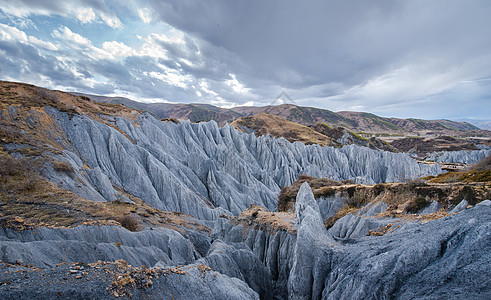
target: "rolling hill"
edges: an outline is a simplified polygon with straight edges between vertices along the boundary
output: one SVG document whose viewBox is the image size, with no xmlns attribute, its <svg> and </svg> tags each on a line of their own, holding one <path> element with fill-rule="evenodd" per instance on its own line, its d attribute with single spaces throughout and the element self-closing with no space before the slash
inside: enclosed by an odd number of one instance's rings
<svg viewBox="0 0 491 300">
<path fill-rule="evenodd" d="M 405 119 L 381 117 L 370 113 L 345 111 L 335 112 L 325 109 L 310 107 L 304 107 L 291 104 L 285 104 L 273 106 L 261 106 L 237 107 L 228 109 L 206 104 L 181 104 L 159 103 L 143 103 L 120 97 L 109 97 L 77 93 L 71 93 L 77 95 L 84 95 L 98 102 L 123 104 L 131 108 L 147 111 L 159 119 L 165 118 L 188 119 L 192 122 L 198 122 L 214 120 L 221 126 L 242 117 L 247 117 L 262 113 L 278 116 L 290 121 L 307 126 L 323 123 L 333 128 L 342 127 L 354 132 L 362 132 L 372 134 L 392 135 L 435 136 L 441 135 L 460 136 L 478 136 L 491 137 L 491 132 L 477 127 L 469 123 L 446 120 L 439 120 Z"/>
<path fill-rule="evenodd" d="M 282 137 L 291 142 L 299 141 L 305 144 L 318 144 L 322 146 L 328 146 L 339 147 L 353 144 L 366 147 L 394 152 L 399 152 L 396 148 L 385 142 L 377 138 L 373 137 L 369 139 L 360 136 L 342 127 L 333 128 L 323 123 L 318 123 L 314 125 L 306 126 L 288 120 L 282 117 L 266 113 L 259 113 L 254 115 L 240 118 L 230 124 L 243 132 L 254 132 L 256 136 L 266 135 L 268 134 L 277 138 Z"/>
</svg>

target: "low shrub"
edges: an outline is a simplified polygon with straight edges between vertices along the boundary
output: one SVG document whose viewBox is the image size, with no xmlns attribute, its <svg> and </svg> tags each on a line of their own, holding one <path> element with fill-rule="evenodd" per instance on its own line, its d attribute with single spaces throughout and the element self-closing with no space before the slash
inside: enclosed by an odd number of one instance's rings
<svg viewBox="0 0 491 300">
<path fill-rule="evenodd" d="M 121 224 L 121 226 L 125 228 L 130 231 L 134 232 L 139 230 L 139 224 L 137 220 L 134 216 L 128 215 L 126 215 L 116 220 L 117 221 Z"/>
<path fill-rule="evenodd" d="M 475 205 L 477 203 L 476 194 L 476 193 L 472 187 L 468 186 L 464 186 L 460 191 L 453 204 L 457 205 L 458 203 L 464 199 L 471 205 Z"/>
<path fill-rule="evenodd" d="M 491 170 L 491 155 L 487 157 L 478 162 L 474 167 L 475 170 L 480 171 L 487 170 Z"/>
<path fill-rule="evenodd" d="M 415 198 L 414 198 L 409 201 L 408 202 L 406 206 L 406 211 L 410 213 L 416 213 L 427 206 L 430 203 L 423 197 L 417 197 Z"/>
<path fill-rule="evenodd" d="M 74 173 L 74 170 L 72 166 L 68 162 L 60 161 L 54 161 L 53 163 L 53 167 L 55 171 L 60 172 L 66 173 L 70 175 Z"/>
</svg>

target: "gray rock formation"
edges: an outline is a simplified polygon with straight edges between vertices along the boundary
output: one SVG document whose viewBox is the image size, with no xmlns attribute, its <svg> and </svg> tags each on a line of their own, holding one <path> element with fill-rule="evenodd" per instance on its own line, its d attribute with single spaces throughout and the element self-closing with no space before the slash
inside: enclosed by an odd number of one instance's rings
<svg viewBox="0 0 491 300">
<path fill-rule="evenodd" d="M 343 217 L 327 231 L 322 221 L 344 206 L 344 199 L 331 197 L 315 200 L 308 184 L 302 185 L 297 196 L 295 232 L 254 229 L 219 216 L 223 214 L 238 214 L 253 203 L 275 211 L 279 188 L 290 184 L 301 174 L 337 179 L 354 179 L 358 182 L 371 183 L 402 180 L 442 172 L 439 168 L 418 164 L 406 155 L 371 150 L 353 145 L 337 149 L 289 142 L 285 140 L 240 133 L 228 126 L 220 128 L 213 122 L 194 124 L 186 122 L 178 124 L 159 122 L 145 113 L 134 119 L 106 117 L 109 126 L 79 115 L 69 116 L 65 113 L 50 109 L 64 135 L 59 137 L 68 145 L 63 154 L 53 155 L 55 159 L 69 163 L 75 169 L 73 174 L 58 172 L 48 166 L 43 174 L 51 181 L 93 201 L 130 201 L 119 190 L 135 195 L 156 208 L 189 213 L 214 228 L 210 236 L 196 231 L 179 232 L 168 229 L 146 229 L 140 232 L 131 232 L 116 226 L 79 226 L 75 228 L 43 228 L 21 231 L 0 229 L 0 258 L 2 262 L 30 264 L 46 269 L 47 274 L 63 279 L 54 266 L 61 262 L 85 262 L 127 260 L 130 264 L 163 267 L 186 264 L 186 274 L 169 274 L 155 279 L 151 288 L 133 290 L 135 298 L 211 299 L 384 299 L 445 298 L 490 299 L 491 231 L 491 208 L 488 200 L 469 209 L 465 203 L 456 207 L 460 212 L 425 224 L 417 220 L 380 218 L 375 215 L 387 208 L 385 203 L 371 203 L 354 214 Z M 56 289 L 45 288 L 40 274 L 35 288 L 14 289 L 22 279 L 14 272 L 1 273 L 12 277 L 13 287 L 1 285 L 0 298 L 57 298 Z M 95 282 L 92 287 L 82 281 L 70 283 L 63 291 L 65 297 L 92 298 L 110 298 L 101 282 Z M 390 223 L 397 223 L 382 236 L 366 236 L 369 230 L 385 226 Z M 208 265 L 213 271 L 203 272 L 199 264 Z M 0 268 L 19 268 L 0 264 Z"/>
<path fill-rule="evenodd" d="M 16 231 L 0 227 L 0 260 L 7 263 L 15 264 L 18 259 L 22 260 L 24 264 L 29 264 L 39 267 L 52 267 L 62 262 L 76 262 L 93 263 L 99 260 L 106 261 L 115 261 L 119 259 L 124 259 L 130 264 L 136 266 L 144 265 L 152 266 L 160 261 L 168 265 L 188 264 L 200 257 L 192 243 L 176 231 L 162 228 L 153 230 L 146 230 L 138 232 L 131 232 L 121 227 L 115 226 L 90 226 L 82 225 L 77 227 L 64 229 L 42 227 L 34 230 Z"/>
<path fill-rule="evenodd" d="M 347 215 L 356 222 L 337 221 L 350 233 L 340 238 L 325 230 L 316 202 L 311 200 L 310 189 L 304 188 L 297 201 L 305 204 L 296 234 L 284 231 L 268 232 L 235 225 L 225 218 L 218 219 L 210 239 L 198 233 L 180 234 L 171 230 L 150 230 L 134 233 L 112 226 L 81 226 L 69 229 L 44 228 L 19 232 L 5 229 L 0 232 L 0 256 L 2 261 L 14 263 L 19 260 L 25 263 L 48 268 L 61 261 L 91 261 L 124 259 L 134 265 L 161 266 L 186 264 L 185 275 L 173 274 L 155 279 L 151 288 L 133 290 L 134 297 L 173 297 L 177 299 L 272 299 L 403 299 L 426 298 L 488 299 L 491 295 L 489 266 L 491 262 L 491 210 L 487 201 L 444 218 L 426 223 L 413 222 L 406 220 L 389 220 L 400 225 L 381 236 L 366 236 L 360 228 L 361 220 L 381 226 L 388 220 L 379 220 L 373 213 L 383 208 L 383 204 L 371 204 L 361 209 L 358 215 Z M 12 287 L 0 287 L 0 295 L 3 299 L 20 298 L 48 299 L 57 296 L 49 289 L 28 287 L 22 290 L 16 288 L 18 280 L 14 272 L 2 276 L 11 276 Z M 91 298 L 99 292 L 100 298 L 110 298 L 102 284 L 94 283 L 89 287 L 82 281 L 60 289 L 53 289 L 75 297 Z M 51 278 L 56 277 L 56 268 L 43 270 Z M 213 271 L 204 271 L 198 267 L 201 263 L 210 266 Z"/>
<path fill-rule="evenodd" d="M 419 213 L 422 214 L 427 214 L 434 213 L 438 212 L 441 208 L 441 207 L 440 203 L 436 201 L 432 201 L 428 206 L 422 209 Z"/>
<path fill-rule="evenodd" d="M 324 265 L 329 262 L 330 247 L 334 244 L 334 240 L 328 236 L 323 224 L 318 207 L 308 183 L 303 183 L 297 196 L 296 209 L 297 237 L 293 257 L 293 264 L 288 281 L 289 299 L 320 299 L 323 289 L 324 279 L 327 275 L 328 270 Z M 297 213 L 299 209 L 301 212 Z"/>
<path fill-rule="evenodd" d="M 467 200 L 464 199 L 449 212 L 451 213 L 457 213 L 462 211 L 466 209 L 469 204 Z"/>
<path fill-rule="evenodd" d="M 212 235 L 212 239 L 221 239 L 228 244 L 245 244 L 267 268 L 271 277 L 272 283 L 272 293 L 276 299 L 288 299 L 288 292 L 287 285 L 289 276 L 293 263 L 293 256 L 296 240 L 296 235 L 284 231 L 280 231 L 273 233 L 269 233 L 248 228 L 241 226 L 236 226 L 223 219 L 219 219 Z"/>
<path fill-rule="evenodd" d="M 139 282 L 152 283 L 148 286 L 143 287 L 125 286 L 121 291 L 109 289 L 115 279 L 112 273 L 101 272 L 109 269 L 96 269 L 88 267 L 84 270 L 85 275 L 78 279 L 69 272 L 67 265 L 58 266 L 54 268 L 43 270 L 37 270 L 21 267 L 10 267 L 0 264 L 0 271 L 3 275 L 0 291 L 0 299 L 41 299 L 45 300 L 56 299 L 179 299 L 191 300 L 214 299 L 235 299 L 254 300 L 259 299 L 258 294 L 248 287 L 246 283 L 236 278 L 232 278 L 217 272 L 207 270 L 198 265 L 191 265 L 180 267 L 181 273 L 170 272 L 160 276 L 154 276 L 149 280 L 143 277 Z M 10 284 L 3 284 L 4 280 Z M 20 284 L 21 280 L 24 284 Z"/>
<path fill-rule="evenodd" d="M 304 182 L 301 186 L 297 194 L 295 205 L 295 220 L 298 228 L 300 226 L 304 218 L 309 212 L 306 211 L 309 206 L 320 218 L 320 211 L 316 200 L 315 199 L 311 189 L 308 183 Z"/>
<path fill-rule="evenodd" d="M 342 196 L 333 196 L 331 197 L 319 197 L 317 200 L 318 205 L 321 216 L 322 219 L 325 220 L 330 217 L 331 217 L 338 211 L 346 204 L 347 198 Z"/>
<path fill-rule="evenodd" d="M 380 237 L 364 237 L 351 244 L 346 244 L 341 248 L 335 250 L 330 263 L 330 271 L 324 282 L 323 299 L 378 299 L 382 298 L 421 299 L 451 298 L 456 299 L 488 299 L 491 295 L 489 272 L 491 244 L 491 226 L 490 207 L 475 207 L 449 217 L 424 224 L 405 227 Z"/>
<path fill-rule="evenodd" d="M 365 222 L 374 222 L 373 218 L 361 215 L 348 215 L 334 225 L 347 227 L 344 234 L 349 240 L 337 242 L 330 240 L 316 211 L 309 206 L 304 211 L 304 216 L 297 235 L 293 265 L 289 279 L 289 299 L 378 299 L 399 298 L 403 299 L 426 298 L 459 298 L 486 299 L 491 296 L 489 273 L 491 242 L 491 209 L 486 205 L 480 205 L 473 208 L 460 210 L 460 213 L 428 223 L 414 223 L 400 226 L 382 236 L 373 237 L 352 233 L 359 231 L 359 227 L 366 228 L 368 223 L 360 225 Z M 329 231 L 332 235 L 333 227 Z M 339 232 L 340 228 L 333 230 Z"/>
<path fill-rule="evenodd" d="M 154 207 L 169 211 L 178 211 L 190 214 L 200 219 L 214 220 L 221 214 L 238 214 L 253 203 L 274 210 L 280 188 L 293 182 L 300 173 L 320 177 L 326 176 L 334 180 L 353 179 L 361 183 L 374 183 L 400 180 L 441 173 L 438 166 L 431 167 L 416 162 L 405 154 L 376 151 L 353 145 L 338 149 L 295 143 L 269 137 L 256 137 L 252 134 L 241 133 L 229 126 L 219 128 L 215 122 L 193 124 L 186 122 L 178 124 L 161 122 L 146 114 L 141 114 L 134 120 L 107 116 L 106 121 L 114 125 L 109 126 L 80 115 L 71 116 L 51 108 L 50 112 L 65 135 L 59 139 L 71 141 L 62 159 L 68 162 L 75 168 L 75 176 L 69 176 L 52 171 L 45 174 L 50 180 L 67 188 L 85 198 L 97 201 L 110 201 L 122 197 L 114 187 L 118 187 L 140 198 Z"/>
<path fill-rule="evenodd" d="M 213 270 L 221 273 L 230 277 L 234 277 L 246 282 L 248 285 L 260 295 L 261 299 L 273 299 L 272 279 L 268 269 L 248 247 L 242 243 L 230 245 L 226 244 L 219 240 L 216 240 L 213 244 L 207 256 L 197 261 L 197 263 L 201 263 L 208 266 Z"/>
<path fill-rule="evenodd" d="M 467 150 L 453 151 L 447 151 L 435 152 L 428 156 L 425 160 L 438 162 L 445 163 L 457 163 L 474 164 L 487 157 L 491 154 L 491 149 L 484 149 L 480 150 L 476 150 L 472 151 Z"/>
</svg>

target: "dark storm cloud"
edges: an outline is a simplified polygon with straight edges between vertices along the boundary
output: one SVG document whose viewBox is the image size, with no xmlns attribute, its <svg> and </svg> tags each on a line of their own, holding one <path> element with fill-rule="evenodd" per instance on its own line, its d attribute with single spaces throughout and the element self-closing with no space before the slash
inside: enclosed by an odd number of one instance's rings
<svg viewBox="0 0 491 300">
<path fill-rule="evenodd" d="M 130 1 L 123 4 L 109 0 L 86 0 L 46 1 L 23 0 L 15 2 L 0 0 L 2 13 L 21 19 L 31 15 L 62 16 L 42 19 L 50 25 L 43 27 L 37 18 L 30 20 L 43 33 L 39 35 L 33 30 L 20 31 L 20 25 L 0 24 L 0 50 L 9 55 L 1 58 L 2 77 L 39 84 L 46 80 L 53 86 L 99 94 L 119 94 L 138 99 L 163 99 L 175 102 L 203 102 L 219 105 L 250 104 L 269 105 L 283 89 L 300 105 L 314 106 L 335 110 L 356 110 L 373 112 L 389 116 L 438 118 L 454 115 L 456 109 L 467 117 L 487 118 L 491 113 L 489 104 L 491 69 L 491 36 L 488 32 L 491 27 L 491 2 L 483 0 L 458 1 L 454 0 L 370 1 L 344 1 L 240 0 L 228 1 L 166 0 Z M 16 39 L 22 43 L 12 43 Z"/>
<path fill-rule="evenodd" d="M 360 73 L 370 73 L 373 66 L 383 64 L 388 58 L 386 49 L 390 48 L 389 43 L 382 43 L 365 36 L 364 22 L 386 15 L 395 10 L 393 4 L 379 5 L 366 1 L 359 2 L 355 7 L 351 1 L 310 1 L 306 3 L 297 1 L 214 1 L 210 2 L 190 1 L 153 1 L 154 7 L 164 21 L 185 31 L 192 33 L 218 47 L 223 47 L 254 67 L 256 74 L 272 78 L 286 84 L 301 85 L 318 84 L 327 81 L 343 81 L 361 77 Z M 363 47 L 372 49 L 363 52 Z M 388 42 L 392 36 L 386 36 Z"/>
<path fill-rule="evenodd" d="M 455 71 L 454 85 L 464 78 L 480 78 L 489 76 L 491 72 L 484 66 L 470 66 L 475 59 L 481 59 L 486 66 L 491 66 L 487 48 L 491 50 L 491 37 L 488 32 L 490 27 L 491 3 L 487 1 L 423 1 L 242 1 L 194 1 L 178 0 L 160 1 L 154 0 L 152 6 L 161 20 L 217 47 L 230 52 L 249 68 L 242 69 L 230 64 L 230 71 L 255 91 L 266 90 L 272 85 L 292 89 L 292 93 L 320 85 L 336 84 L 336 88 L 330 87 L 319 87 L 314 98 L 327 97 L 340 93 L 358 85 L 364 85 L 380 76 L 408 66 L 429 64 L 433 67 L 413 76 L 427 77 L 437 76 Z M 460 73 L 454 69 L 464 66 Z"/>
</svg>

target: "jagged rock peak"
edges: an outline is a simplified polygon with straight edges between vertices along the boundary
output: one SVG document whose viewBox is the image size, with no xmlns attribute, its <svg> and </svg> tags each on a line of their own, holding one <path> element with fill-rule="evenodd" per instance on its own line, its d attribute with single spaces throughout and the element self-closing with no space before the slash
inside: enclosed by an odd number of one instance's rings
<svg viewBox="0 0 491 300">
<path fill-rule="evenodd" d="M 310 207 L 316 212 L 320 215 L 319 207 L 315 199 L 310 186 L 306 181 L 301 186 L 297 195 L 295 207 L 295 219 L 298 228 L 305 216 L 306 207 Z"/>
</svg>

